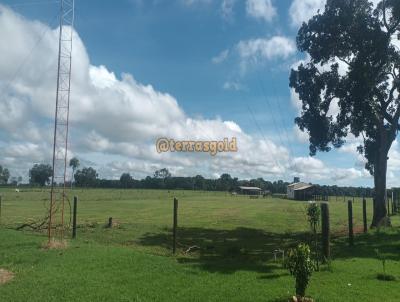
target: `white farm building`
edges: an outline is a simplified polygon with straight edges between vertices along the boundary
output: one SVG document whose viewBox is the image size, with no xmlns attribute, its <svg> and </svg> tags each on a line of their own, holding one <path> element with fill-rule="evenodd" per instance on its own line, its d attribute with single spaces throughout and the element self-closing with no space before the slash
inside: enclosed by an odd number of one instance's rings
<svg viewBox="0 0 400 302">
<path fill-rule="evenodd" d="M 302 182 L 294 182 L 296 183 L 289 184 L 287 187 L 287 198 L 297 200 L 305 200 L 312 199 L 314 188 L 312 184 L 310 184 Z"/>
</svg>

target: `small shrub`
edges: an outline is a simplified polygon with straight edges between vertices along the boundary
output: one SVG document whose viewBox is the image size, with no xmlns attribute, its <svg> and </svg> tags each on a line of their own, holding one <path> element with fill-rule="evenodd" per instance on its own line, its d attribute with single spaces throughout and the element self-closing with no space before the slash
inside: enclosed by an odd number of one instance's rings
<svg viewBox="0 0 400 302">
<path fill-rule="evenodd" d="M 313 242 L 314 250 L 314 257 L 316 269 L 319 270 L 319 265 L 318 244 L 318 238 L 317 227 L 319 226 L 321 213 L 320 207 L 314 202 L 311 202 L 307 207 L 307 219 L 310 225 L 310 228 L 312 233 L 312 237 L 311 241 Z"/>
<path fill-rule="evenodd" d="M 386 275 L 386 258 L 384 254 L 382 253 L 380 253 L 379 249 L 375 249 L 375 253 L 376 253 L 378 259 L 382 262 L 383 274 L 384 275 Z"/>
<path fill-rule="evenodd" d="M 383 273 L 379 273 L 377 274 L 377 278 L 378 280 L 389 281 L 394 281 L 396 278 L 392 275 L 387 274 L 386 271 L 386 256 L 377 249 L 375 249 L 375 253 L 376 253 L 378 259 L 381 261 L 382 265 Z"/>
<path fill-rule="evenodd" d="M 320 213 L 320 208 L 315 202 L 311 203 L 307 206 L 307 215 L 309 224 L 312 231 L 315 231 L 317 227 L 319 224 L 321 212 Z"/>
<path fill-rule="evenodd" d="M 310 247 L 306 244 L 301 243 L 294 249 L 289 250 L 287 257 L 285 261 L 285 266 L 289 271 L 292 276 L 294 276 L 295 280 L 296 295 L 301 297 L 305 296 L 306 289 L 310 280 L 314 266 L 311 260 L 310 255 Z"/>
</svg>

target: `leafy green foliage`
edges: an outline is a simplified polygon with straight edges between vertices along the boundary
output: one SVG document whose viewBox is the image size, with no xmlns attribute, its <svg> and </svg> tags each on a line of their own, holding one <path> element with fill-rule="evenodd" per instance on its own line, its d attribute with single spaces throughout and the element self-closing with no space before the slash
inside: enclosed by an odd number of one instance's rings
<svg viewBox="0 0 400 302">
<path fill-rule="evenodd" d="M 315 203 L 310 203 L 307 207 L 307 218 L 311 228 L 313 232 L 316 232 L 316 229 L 319 224 L 320 220 L 321 212 L 320 207 Z"/>
<path fill-rule="evenodd" d="M 120 182 L 122 187 L 125 188 L 127 188 L 132 187 L 133 181 L 133 180 L 132 176 L 128 173 L 123 173 L 120 178 Z"/>
<path fill-rule="evenodd" d="M 72 169 L 72 174 L 73 178 L 75 176 L 75 172 L 78 167 L 80 166 L 80 162 L 78 158 L 74 157 L 70 159 L 69 164 L 69 165 Z M 73 181 L 71 181 L 71 189 L 72 187 Z"/>
<path fill-rule="evenodd" d="M 310 154 L 315 154 L 317 150 L 329 152 L 331 143 L 334 147 L 340 147 L 344 142 L 344 138 L 350 132 L 356 136 L 363 135 L 364 145 L 357 149 L 368 158 L 367 168 L 373 173 L 377 148 L 384 141 L 388 150 L 395 137 L 400 114 L 396 93 L 400 92 L 400 79 L 398 74 L 400 65 L 400 52 L 390 41 L 399 30 L 398 1 L 387 1 L 386 6 L 380 5 L 375 11 L 367 0 L 348 0 L 342 1 L 328 0 L 324 12 L 316 15 L 300 28 L 297 38 L 297 44 L 300 51 L 307 52 L 310 56 L 310 62 L 301 64 L 297 70 L 291 70 L 290 85 L 299 95 L 303 103 L 302 116 L 295 119 L 301 130 L 308 130 L 310 137 Z M 336 101 L 339 109 L 336 117 L 329 110 Z M 391 16 L 385 23 L 386 15 Z"/>
<path fill-rule="evenodd" d="M 375 10 L 369 0 L 328 0 L 323 13 L 319 13 L 300 27 L 297 38 L 298 50 L 309 53 L 309 59 L 290 72 L 290 85 L 298 94 L 302 104 L 301 116 L 294 120 L 302 131 L 307 131 L 310 137 L 310 154 L 315 155 L 317 151 L 330 151 L 331 147 L 339 148 L 345 143 L 345 139 L 349 133 L 362 138 L 364 143 L 356 148 L 367 159 L 365 167 L 374 177 L 377 204 L 374 208 L 373 226 L 377 226 L 380 220 L 386 216 L 384 197 L 386 187 L 387 155 L 400 127 L 399 123 L 400 113 L 400 50 L 392 43 L 400 34 L 400 18 L 398 1 L 382 0 Z"/>
<path fill-rule="evenodd" d="M 310 225 L 310 227 L 312 234 L 312 239 L 314 247 L 314 254 L 315 266 L 317 270 L 319 270 L 319 266 L 318 239 L 317 228 L 320 222 L 321 211 L 319 206 L 314 202 L 307 205 L 307 218 Z"/>
<path fill-rule="evenodd" d="M 8 180 L 10 176 L 9 170 L 7 168 L 3 168 L 0 164 L 0 184 L 7 184 Z"/>
<path fill-rule="evenodd" d="M 171 176 L 171 174 L 167 168 L 162 168 L 162 169 L 155 171 L 154 176 L 154 178 L 164 179 L 172 177 Z"/>
<path fill-rule="evenodd" d="M 225 173 L 223 174 L 222 174 L 218 180 L 216 188 L 217 188 L 217 190 L 225 191 L 229 191 L 234 190 L 237 186 L 237 178 L 235 179 L 232 178 L 230 174 Z"/>
<path fill-rule="evenodd" d="M 307 286 L 308 286 L 314 267 L 310 257 L 311 252 L 310 247 L 306 244 L 301 243 L 294 249 L 289 250 L 287 257 L 285 261 L 285 266 L 289 271 L 291 275 L 295 277 L 295 281 L 296 295 L 303 297 L 305 296 Z"/>
<path fill-rule="evenodd" d="M 91 167 L 86 168 L 86 167 L 81 170 L 77 171 L 74 176 L 75 180 L 77 186 L 84 187 L 93 187 L 97 185 L 97 179 L 98 175 L 96 171 L 96 170 Z"/>
<path fill-rule="evenodd" d="M 74 157 L 70 159 L 69 166 L 73 168 L 74 172 L 80 165 L 80 163 L 78 158 Z"/>
<path fill-rule="evenodd" d="M 49 183 L 53 172 L 52 173 L 52 168 L 50 165 L 46 164 L 35 164 L 31 169 L 29 172 L 29 180 L 30 184 L 36 184 L 42 186 Z"/>
</svg>

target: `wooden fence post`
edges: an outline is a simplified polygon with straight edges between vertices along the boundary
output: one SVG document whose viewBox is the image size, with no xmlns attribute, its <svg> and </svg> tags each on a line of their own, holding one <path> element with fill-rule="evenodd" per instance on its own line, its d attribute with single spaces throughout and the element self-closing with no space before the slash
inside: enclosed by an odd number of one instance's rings
<svg viewBox="0 0 400 302">
<path fill-rule="evenodd" d="M 367 217 L 366 200 L 364 196 L 363 201 L 363 229 L 365 234 L 368 230 L 367 225 Z"/>
<path fill-rule="evenodd" d="M 176 250 L 176 244 L 177 226 L 178 220 L 177 222 L 178 206 L 178 201 L 175 197 L 174 199 L 173 217 L 173 254 L 175 254 Z"/>
<path fill-rule="evenodd" d="M 349 245 L 352 246 L 354 242 L 353 225 L 353 218 L 352 201 L 350 200 L 348 200 L 348 220 L 349 238 Z"/>
<path fill-rule="evenodd" d="M 108 226 L 108 228 L 112 228 L 112 217 L 109 217 L 108 222 L 107 228 Z"/>
<path fill-rule="evenodd" d="M 394 206 L 394 196 L 393 191 L 392 189 L 391 196 L 391 209 L 392 215 L 395 215 Z"/>
<path fill-rule="evenodd" d="M 329 205 L 326 201 L 325 203 L 321 203 L 321 217 L 322 237 L 322 250 L 324 257 L 324 262 L 326 262 L 329 258 L 330 260 L 330 232 L 329 211 Z"/>
<path fill-rule="evenodd" d="M 73 214 L 72 229 L 72 238 L 74 239 L 76 238 L 76 234 L 77 220 L 76 221 L 77 215 L 77 207 L 78 197 L 76 196 L 74 196 L 73 210 Z"/>
</svg>

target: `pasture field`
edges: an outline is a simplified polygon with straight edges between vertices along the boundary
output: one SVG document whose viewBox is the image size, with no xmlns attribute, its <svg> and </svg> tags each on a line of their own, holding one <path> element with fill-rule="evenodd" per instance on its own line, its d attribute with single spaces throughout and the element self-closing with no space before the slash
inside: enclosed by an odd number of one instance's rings
<svg viewBox="0 0 400 302">
<path fill-rule="evenodd" d="M 0 233 L 0 267 L 13 272 L 15 276 L 11 282 L 0 285 L 0 301 L 286 301 L 294 292 L 294 280 L 282 266 L 280 261 L 275 261 L 272 252 L 276 249 L 287 249 L 301 242 L 308 242 L 310 238 L 305 209 L 307 203 L 269 197 L 257 199 L 220 192 L 96 189 L 74 189 L 69 198 L 76 194 L 79 198 L 77 240 L 68 240 L 68 248 L 61 250 L 45 250 L 41 248 L 46 239 L 46 232 L 34 232 L 27 229 L 20 231 L 15 230 L 20 224 L 44 218 L 49 196 L 49 191 L 38 189 L 23 189 L 18 193 L 10 188 L 0 188 L 3 199 Z M 400 216 L 392 216 L 392 228 L 371 231 L 361 235 L 362 225 L 361 199 L 356 199 L 353 206 L 356 235 L 354 248 L 347 245 L 347 203 L 333 197 L 329 199 L 332 237 L 332 262 L 313 274 L 308 294 L 318 301 L 400 301 Z M 174 196 L 179 199 L 178 232 L 178 252 L 172 256 L 172 201 Z M 382 263 L 377 259 L 375 248 L 386 256 L 386 271 L 396 277 L 397 281 L 378 281 L 375 274 L 382 272 Z M 108 217 L 113 217 L 114 228 L 105 228 Z M 372 202 L 368 199 L 368 216 L 371 220 Z M 69 221 L 69 207 L 67 206 L 67 221 Z"/>
</svg>

